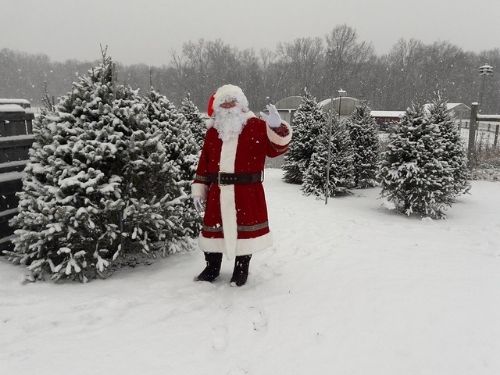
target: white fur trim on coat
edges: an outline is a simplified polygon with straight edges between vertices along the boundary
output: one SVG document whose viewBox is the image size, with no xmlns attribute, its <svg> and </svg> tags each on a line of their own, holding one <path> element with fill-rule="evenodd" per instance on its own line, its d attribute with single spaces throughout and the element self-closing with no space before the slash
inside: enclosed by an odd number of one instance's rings
<svg viewBox="0 0 500 375">
<path fill-rule="evenodd" d="M 273 241 L 271 232 L 266 234 L 255 238 L 245 239 L 238 239 L 236 243 L 235 256 L 248 255 L 252 254 L 270 247 L 273 245 Z M 206 252 L 226 253 L 225 239 L 219 238 L 208 238 L 200 236 L 198 241 L 201 249 Z"/>
<path fill-rule="evenodd" d="M 290 125 L 286 122 L 282 120 L 282 124 L 283 124 L 287 127 L 288 131 L 288 135 L 284 137 L 281 136 L 274 131 L 268 126 L 267 127 L 267 134 L 269 141 L 270 141 L 275 144 L 281 146 L 285 146 L 291 141 L 292 137 L 292 129 Z"/>
<path fill-rule="evenodd" d="M 230 260 L 235 258 L 236 253 L 237 231 L 237 217 L 234 185 L 224 185 L 220 187 L 220 204 L 222 223 L 224 230 L 225 254 Z M 235 164 L 236 152 L 238 144 L 238 138 L 233 138 L 223 142 L 221 152 L 219 167 L 220 172 L 230 173 L 234 173 L 235 169 Z"/>
</svg>

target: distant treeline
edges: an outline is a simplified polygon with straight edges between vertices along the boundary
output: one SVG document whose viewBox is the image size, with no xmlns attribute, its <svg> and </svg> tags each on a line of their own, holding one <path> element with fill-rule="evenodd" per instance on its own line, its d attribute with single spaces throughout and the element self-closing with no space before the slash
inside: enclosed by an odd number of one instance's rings
<svg viewBox="0 0 500 375">
<path fill-rule="evenodd" d="M 117 66 L 117 80 L 145 91 L 149 90 L 150 81 L 158 91 L 177 103 L 189 92 L 193 101 L 204 110 L 208 96 L 218 87 L 225 83 L 232 83 L 241 86 L 248 96 L 252 109 L 259 110 L 264 106 L 266 95 L 275 101 L 290 95 L 301 95 L 305 86 L 319 99 L 325 99 L 341 88 L 347 90 L 347 95 L 367 100 L 372 109 L 389 110 L 404 110 L 414 100 L 429 98 L 437 91 L 453 102 L 471 103 L 478 100 L 481 78 L 477 68 L 487 62 L 497 71 L 485 81 L 483 112 L 500 113 L 500 48 L 480 53 L 467 52 L 448 42 L 438 42 L 427 44 L 417 40 L 399 40 L 387 54 L 378 56 L 371 43 L 359 40 L 356 30 L 346 25 L 336 26 L 325 38 L 300 38 L 290 42 L 279 43 L 275 50 L 241 50 L 226 44 L 223 40 L 188 42 L 183 45 L 182 51 L 173 53 L 170 60 L 160 67 L 142 64 Z M 53 62 L 45 55 L 24 53 L 3 48 L 0 52 L 0 97 L 12 97 L 29 99 L 36 105 L 40 104 L 45 81 L 50 95 L 59 96 L 68 92 L 77 75 L 85 72 L 95 63 L 70 60 L 63 62 Z M 100 53 L 96 47 L 96 59 Z"/>
</svg>

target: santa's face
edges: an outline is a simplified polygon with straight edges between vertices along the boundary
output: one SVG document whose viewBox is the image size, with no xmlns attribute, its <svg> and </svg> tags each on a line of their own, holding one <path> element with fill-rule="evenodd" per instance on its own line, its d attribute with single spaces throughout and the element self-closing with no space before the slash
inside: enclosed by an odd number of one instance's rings
<svg viewBox="0 0 500 375">
<path fill-rule="evenodd" d="M 220 140 L 227 141 L 238 137 L 244 127 L 247 117 L 236 99 L 230 99 L 225 101 L 215 108 L 214 128 L 218 131 Z"/>
<path fill-rule="evenodd" d="M 237 105 L 237 101 L 235 99 L 231 99 L 233 100 L 227 101 L 225 102 L 220 105 L 221 108 L 227 109 L 235 107 Z"/>
</svg>

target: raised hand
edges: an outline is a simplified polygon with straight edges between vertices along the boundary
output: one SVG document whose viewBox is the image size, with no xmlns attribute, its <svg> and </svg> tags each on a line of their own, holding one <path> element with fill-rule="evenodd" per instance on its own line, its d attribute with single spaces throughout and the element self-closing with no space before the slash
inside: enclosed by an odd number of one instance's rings
<svg viewBox="0 0 500 375">
<path fill-rule="evenodd" d="M 272 128 L 276 128 L 280 126 L 282 122 L 281 118 L 276 107 L 272 104 L 267 104 L 266 108 L 270 114 L 266 114 L 262 112 L 260 112 L 261 118 L 265 121 L 268 126 Z"/>
</svg>

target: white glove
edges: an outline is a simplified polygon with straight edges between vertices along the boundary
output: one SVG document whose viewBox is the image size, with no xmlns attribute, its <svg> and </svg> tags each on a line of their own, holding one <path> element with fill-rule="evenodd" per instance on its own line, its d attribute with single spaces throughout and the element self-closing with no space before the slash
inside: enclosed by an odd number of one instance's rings
<svg viewBox="0 0 500 375">
<path fill-rule="evenodd" d="M 269 113 L 268 115 L 262 112 L 260 112 L 261 117 L 262 117 L 268 126 L 272 128 L 276 128 L 280 126 L 282 122 L 281 118 L 276 107 L 272 104 L 265 106 Z"/>
<path fill-rule="evenodd" d="M 194 206 L 197 211 L 201 213 L 202 212 L 205 210 L 206 200 L 198 196 L 194 196 L 193 199 Z"/>
</svg>

